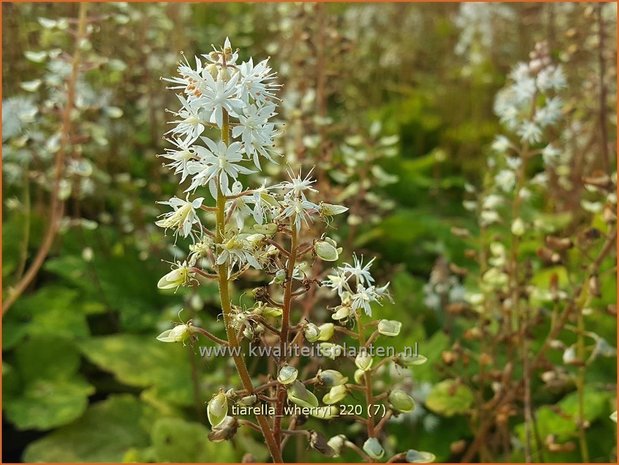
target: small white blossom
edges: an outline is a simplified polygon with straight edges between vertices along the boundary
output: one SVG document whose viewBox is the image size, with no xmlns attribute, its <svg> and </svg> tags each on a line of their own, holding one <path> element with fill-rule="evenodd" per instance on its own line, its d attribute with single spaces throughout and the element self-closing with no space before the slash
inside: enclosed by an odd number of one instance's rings
<svg viewBox="0 0 619 465">
<path fill-rule="evenodd" d="M 223 142 L 216 143 L 206 138 L 202 138 L 208 148 L 201 146 L 194 147 L 198 156 L 198 161 L 193 161 L 189 163 L 188 170 L 194 176 L 191 184 L 187 190 L 194 190 L 199 186 L 208 185 L 212 196 L 217 199 L 218 186 L 225 195 L 229 192 L 229 179 L 236 181 L 239 174 L 251 174 L 253 171 L 241 165 L 243 158 L 240 151 L 241 143 L 235 142 L 228 146 Z"/>
<path fill-rule="evenodd" d="M 166 229 L 175 229 L 174 235 L 180 234 L 184 237 L 190 236 L 193 238 L 192 228 L 194 224 L 202 225 L 195 209 L 201 208 L 204 198 L 197 198 L 192 201 L 188 201 L 188 197 L 184 200 L 173 196 L 170 200 L 158 202 L 158 203 L 171 206 L 173 211 L 162 215 L 163 219 L 156 221 L 156 225 Z"/>
</svg>

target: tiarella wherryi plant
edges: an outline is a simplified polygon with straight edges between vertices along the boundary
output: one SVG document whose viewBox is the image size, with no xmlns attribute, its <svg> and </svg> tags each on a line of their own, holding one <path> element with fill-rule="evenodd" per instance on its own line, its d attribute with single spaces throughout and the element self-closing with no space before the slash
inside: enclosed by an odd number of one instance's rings
<svg viewBox="0 0 619 465">
<path fill-rule="evenodd" d="M 470 382 L 477 387 L 476 440 L 467 448 L 462 461 L 468 461 L 479 454 L 482 462 L 497 453 L 500 446 L 489 448 L 484 445 L 484 438 L 489 439 L 492 430 L 500 431 L 521 410 L 523 418 L 521 441 L 513 448 L 528 461 L 543 460 L 544 451 L 558 452 L 570 450 L 573 444 L 557 442 L 555 436 L 540 437 L 532 386 L 538 376 L 548 386 L 575 386 L 576 407 L 572 417 L 573 435 L 577 439 L 583 462 L 589 460 L 585 403 L 585 379 L 587 367 L 599 357 L 614 357 L 617 351 L 596 333 L 586 330 L 586 317 L 595 311 L 602 312 L 600 280 L 616 236 L 616 175 L 588 170 L 583 178 L 573 183 L 570 154 L 564 146 L 564 133 L 560 129 L 566 118 L 561 94 L 567 90 L 567 80 L 561 67 L 553 62 L 546 43 L 539 43 L 531 53 L 529 62 L 518 64 L 511 73 L 506 87 L 500 91 L 495 102 L 495 109 L 506 131 L 494 140 L 483 192 L 476 192 L 471 185 L 468 190 L 477 199 L 465 201 L 465 207 L 477 213 L 479 228 L 476 257 L 480 268 L 475 291 L 465 296 L 468 306 L 479 318 L 464 334 L 464 339 L 473 345 L 478 340 L 478 371 Z M 540 200 L 549 195 L 553 180 L 568 192 L 581 182 L 586 188 L 582 200 L 573 211 L 541 210 Z M 562 365 L 553 366 L 547 353 L 552 349 L 563 350 Z M 468 352 L 468 348 L 457 347 L 450 353 L 449 366 Z M 533 337 L 534 331 L 545 326 L 547 331 L 538 342 Z M 465 237 L 470 237 L 468 231 L 453 231 Z"/>
<path fill-rule="evenodd" d="M 400 322 L 372 319 L 372 305 L 390 298 L 386 285 L 377 285 L 369 269 L 373 263 L 353 254 L 352 261 L 320 275 L 312 274 L 314 261 L 336 262 L 343 250 L 328 236 L 310 237 L 315 223 L 345 212 L 348 208 L 319 201 L 311 174 L 289 172 L 290 180 L 247 188 L 240 176 L 260 172 L 264 160 L 273 161 L 278 155 L 273 148 L 278 126 L 270 120 L 276 115 L 278 85 L 267 60 L 254 64 L 252 59 L 241 63 L 227 39 L 223 47 L 196 59 L 193 67 L 186 61 L 178 65 L 179 76 L 167 80 L 179 91 L 180 110 L 174 111 L 173 127 L 168 134 L 172 147 L 161 156 L 186 185 L 185 195 L 161 203 L 172 208 L 155 224 L 191 241 L 186 258 L 175 262 L 171 271 L 161 278 L 157 286 L 163 290 L 198 285 L 205 279 L 218 282 L 226 341 L 190 322 L 180 324 L 157 337 L 162 342 L 193 342 L 201 335 L 226 348 L 234 362 L 243 387 L 222 387 L 208 403 L 207 412 L 212 428 L 211 441 L 230 440 L 241 425 L 261 432 L 274 462 L 282 462 L 284 446 L 291 435 L 303 435 L 314 449 L 328 456 L 336 456 L 347 446 L 368 462 L 388 458 L 380 440 L 389 418 L 414 410 L 414 399 L 403 389 L 395 388 L 376 394 L 372 375 L 389 362 L 404 368 L 426 361 L 423 357 L 394 354 L 375 362 L 371 344 L 379 337 L 395 337 L 400 333 Z M 293 304 L 314 286 L 321 286 L 338 300 L 332 308 L 331 322 L 315 322 L 311 310 L 294 321 Z M 327 441 L 318 431 L 299 429 L 310 416 L 319 421 L 338 417 L 363 424 L 368 435 L 357 444 L 340 434 Z M 229 287 L 251 269 L 263 273 L 265 285 L 245 292 L 256 301 L 250 309 L 232 303 Z M 270 349 L 267 354 L 276 370 L 251 376 L 242 349 L 244 341 Z M 433 454 L 411 450 L 391 457 L 412 462 L 432 461 Z M 322 366 L 337 358 L 350 359 L 351 377 Z M 355 390 L 365 396 L 365 407 L 345 404 Z M 292 348 L 310 347 L 315 348 L 309 363 Z M 351 351 L 338 342 L 345 338 L 353 341 Z M 257 423 L 245 417 L 254 413 Z M 286 410 L 291 405 L 305 410 Z M 251 409 L 238 414 L 240 406 Z"/>
</svg>

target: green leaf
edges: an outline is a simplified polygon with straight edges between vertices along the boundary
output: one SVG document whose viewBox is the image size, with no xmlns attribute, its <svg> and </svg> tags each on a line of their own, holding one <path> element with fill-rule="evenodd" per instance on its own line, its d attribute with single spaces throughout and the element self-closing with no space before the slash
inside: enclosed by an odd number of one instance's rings
<svg viewBox="0 0 619 465">
<path fill-rule="evenodd" d="M 436 384 L 426 399 L 426 404 L 429 409 L 437 413 L 448 417 L 459 414 L 464 414 L 468 412 L 474 400 L 473 394 L 469 388 L 455 380 L 446 380 Z"/>
<path fill-rule="evenodd" d="M 3 406 L 7 417 L 18 429 L 31 429 L 46 430 L 67 424 L 79 417 L 86 410 L 88 403 L 88 396 L 94 393 L 94 388 L 77 374 L 80 362 L 80 356 L 74 345 L 66 340 L 47 335 L 33 338 L 21 343 L 15 350 L 15 368 L 7 373 L 13 379 L 9 385 L 12 389 L 2 388 L 6 401 Z M 21 389 L 16 390 L 15 385 L 21 381 Z"/>
<path fill-rule="evenodd" d="M 94 393 L 94 388 L 81 378 L 76 377 L 70 380 L 51 380 L 39 379 L 29 383 L 21 394 L 16 397 L 8 394 L 5 404 L 6 417 L 18 428 L 22 430 L 28 429 L 47 430 L 70 423 L 81 416 L 88 406 L 88 396 Z"/>
<path fill-rule="evenodd" d="M 178 418 L 161 418 L 155 423 L 151 434 L 156 460 L 160 462 L 233 462 L 238 459 L 235 454 L 230 442 L 213 443 L 207 439 L 208 431 L 202 424 L 188 422 Z"/>
<path fill-rule="evenodd" d="M 16 362 L 14 365 L 20 374 L 23 381 L 27 383 L 31 381 L 39 379 L 54 380 L 61 380 L 70 378 L 77 372 L 80 362 L 80 354 L 72 343 L 63 339 L 48 335 L 34 337 L 21 343 L 15 350 L 15 356 Z"/>
<path fill-rule="evenodd" d="M 72 424 L 61 428 L 29 445 L 24 453 L 24 461 L 29 462 L 120 462 L 127 451 L 132 448 L 144 448 L 150 443 L 146 425 L 152 420 L 152 411 L 134 397 L 129 395 L 111 397 L 90 407 L 82 417 Z"/>
<path fill-rule="evenodd" d="M 175 405 L 184 406 L 192 405 L 192 384 L 187 349 L 180 344 L 166 344 L 160 343 L 153 337 L 120 334 L 95 338 L 80 343 L 80 347 L 84 355 L 93 363 L 103 370 L 113 373 L 120 382 L 130 386 L 141 387 L 156 387 L 157 396 Z"/>
</svg>

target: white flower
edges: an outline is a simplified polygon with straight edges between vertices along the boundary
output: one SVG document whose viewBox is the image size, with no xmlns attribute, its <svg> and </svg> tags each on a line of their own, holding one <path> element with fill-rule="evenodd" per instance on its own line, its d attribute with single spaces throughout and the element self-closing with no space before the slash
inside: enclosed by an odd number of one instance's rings
<svg viewBox="0 0 619 465">
<path fill-rule="evenodd" d="M 500 217 L 498 213 L 496 211 L 492 210 L 483 210 L 480 215 L 480 223 L 482 226 L 486 226 L 491 225 L 491 224 L 500 222 Z"/>
<path fill-rule="evenodd" d="M 489 195 L 483 199 L 483 201 L 482 205 L 484 209 L 490 210 L 494 210 L 503 204 L 503 197 L 500 196 L 495 194 L 491 194 Z"/>
<path fill-rule="evenodd" d="M 204 198 L 197 198 L 190 202 L 188 197 L 184 200 L 173 196 L 169 201 L 162 201 L 157 203 L 171 206 L 174 210 L 162 215 L 164 219 L 156 221 L 156 225 L 166 229 L 175 229 L 174 235 L 180 234 L 184 237 L 190 236 L 193 238 L 192 228 L 194 224 L 201 225 L 200 219 L 196 213 L 196 209 L 200 208 L 203 202 Z"/>
<path fill-rule="evenodd" d="M 355 277 L 358 284 L 364 285 L 368 285 L 374 282 L 374 279 L 369 271 L 375 259 L 376 258 L 372 258 L 367 264 L 363 265 L 363 255 L 360 259 L 353 253 L 353 265 L 346 263 L 341 267 L 342 271 L 350 276 Z"/>
<path fill-rule="evenodd" d="M 191 149 L 191 145 L 180 139 L 167 139 L 177 147 L 174 149 L 165 149 L 166 153 L 158 155 L 172 161 L 164 165 L 174 170 L 174 174 L 181 174 L 181 184 L 189 174 L 188 167 L 188 163 L 197 157 Z"/>
<path fill-rule="evenodd" d="M 498 135 L 495 139 L 492 144 L 491 148 L 495 151 L 501 153 L 503 153 L 507 151 L 512 145 L 509 139 L 502 135 Z"/>
<path fill-rule="evenodd" d="M 312 214 L 317 213 L 319 206 L 312 202 L 307 200 L 303 197 L 285 197 L 282 203 L 284 208 L 277 218 L 291 218 L 297 231 L 299 231 L 303 223 L 308 224 Z"/>
<path fill-rule="evenodd" d="M 545 106 L 539 109 L 536 113 L 534 118 L 536 123 L 543 127 L 555 124 L 562 116 L 562 110 L 563 104 L 562 100 L 558 97 L 549 98 Z"/>
<path fill-rule="evenodd" d="M 279 86 L 273 82 L 276 75 L 268 65 L 268 59 L 263 60 L 254 66 L 252 57 L 246 62 L 242 63 L 239 67 L 239 72 L 241 77 L 240 81 L 239 98 L 248 103 L 250 98 L 260 104 L 275 98 L 274 92 Z"/>
<path fill-rule="evenodd" d="M 508 169 L 504 169 L 499 172 L 495 177 L 495 183 L 499 188 L 505 192 L 509 192 L 513 190 L 515 186 L 516 182 L 516 176 L 514 172 Z"/>
<path fill-rule="evenodd" d="M 537 85 L 540 89 L 544 91 L 551 90 L 559 90 L 567 86 L 566 78 L 561 67 L 559 66 L 550 66 L 540 71 L 537 77 Z"/>
<path fill-rule="evenodd" d="M 179 95 L 177 95 L 183 107 L 177 112 L 171 112 L 180 118 L 180 119 L 170 122 L 178 125 L 169 131 L 184 138 L 183 142 L 186 146 L 192 143 L 205 131 L 205 126 L 203 121 L 199 114 L 200 107 L 195 101 L 191 102 Z"/>
<path fill-rule="evenodd" d="M 525 121 L 518 129 L 517 133 L 523 141 L 530 144 L 534 144 L 540 142 L 542 134 L 541 130 L 539 126 L 533 122 L 529 121 Z"/>
<path fill-rule="evenodd" d="M 270 104 L 260 108 L 253 105 L 249 105 L 244 109 L 243 114 L 239 115 L 239 125 L 234 127 L 231 134 L 236 138 L 240 137 L 247 155 L 253 158 L 254 163 L 258 169 L 260 167 L 259 156 L 262 156 L 273 162 L 271 155 L 274 151 L 275 124 L 268 122 L 269 118 L 275 115 L 275 105 Z"/>
<path fill-rule="evenodd" d="M 253 208 L 251 211 L 252 217 L 257 224 L 263 224 L 267 218 L 267 214 L 272 211 L 275 200 L 269 192 L 269 188 L 263 183 L 259 188 L 253 189 L 253 191 L 250 195 L 244 196 L 240 199 L 246 204 L 248 203 L 253 204 Z"/>
<path fill-rule="evenodd" d="M 558 148 L 551 144 L 548 144 L 542 151 L 542 157 L 545 164 L 549 166 L 553 166 L 559 162 L 561 157 L 562 153 Z"/>
<path fill-rule="evenodd" d="M 212 197 L 217 199 L 218 186 L 225 195 L 229 192 L 229 178 L 236 180 L 239 174 L 251 174 L 253 171 L 239 164 L 243 159 L 242 155 L 240 151 L 242 145 L 238 142 L 234 142 L 228 146 L 223 142 L 216 143 L 207 138 L 202 138 L 208 147 L 208 149 L 202 146 L 195 146 L 196 152 L 199 158 L 198 161 L 193 161 L 189 163 L 188 170 L 194 176 L 191 184 L 187 191 L 196 189 L 199 186 L 208 184 Z"/>
<path fill-rule="evenodd" d="M 207 120 L 216 124 L 219 128 L 223 128 L 223 111 L 225 110 L 230 114 L 236 117 L 243 103 L 236 97 L 237 91 L 238 74 L 236 74 L 227 81 L 219 78 L 215 81 L 209 73 L 204 73 L 204 84 L 200 90 L 202 94 L 196 101 L 205 112 Z"/>
<path fill-rule="evenodd" d="M 218 246 L 220 249 L 216 262 L 219 265 L 229 262 L 230 264 L 230 269 L 237 265 L 241 266 L 247 263 L 255 269 L 261 269 L 262 267 L 254 255 L 256 249 L 254 245 L 247 240 L 248 235 L 236 234 L 231 234 L 223 243 Z"/>
<path fill-rule="evenodd" d="M 301 173 L 296 177 L 290 170 L 289 175 L 290 179 L 289 181 L 285 181 L 274 187 L 283 189 L 285 192 L 284 196 L 291 197 L 300 197 L 305 199 L 305 192 L 316 192 L 318 191 L 311 186 L 316 181 L 310 177 L 311 171 L 307 174 L 305 178 L 301 179 Z"/>
</svg>

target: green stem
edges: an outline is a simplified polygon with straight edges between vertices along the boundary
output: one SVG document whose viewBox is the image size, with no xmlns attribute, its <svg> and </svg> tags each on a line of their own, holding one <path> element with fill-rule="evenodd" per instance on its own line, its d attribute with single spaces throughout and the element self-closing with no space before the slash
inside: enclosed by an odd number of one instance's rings
<svg viewBox="0 0 619 465">
<path fill-rule="evenodd" d="M 220 298 L 226 333 L 228 342 L 237 371 L 244 387 L 250 395 L 254 392 L 253 384 L 244 359 L 240 352 L 240 343 L 236 333 L 232 325 L 232 312 L 230 295 L 229 290 L 229 270 L 228 263 L 226 262 L 218 266 L 218 281 Z M 220 245 L 223 241 L 225 230 L 225 209 L 226 199 L 218 181 L 216 205 L 216 243 Z M 257 415 L 256 417 L 270 453 L 274 462 L 282 463 L 281 453 L 272 433 L 268 420 L 262 415 Z M 228 146 L 230 142 L 230 132 L 229 117 L 228 113 L 224 109 L 224 121 L 221 133 L 221 139 Z"/>
<path fill-rule="evenodd" d="M 364 372 L 365 387 L 365 395 L 367 407 L 367 412 L 368 416 L 366 425 L 368 437 L 372 438 L 376 436 L 373 414 L 372 413 L 372 405 L 374 401 L 372 389 L 372 385 L 371 370 L 369 370 Z M 361 348 L 365 345 L 364 327 L 362 323 L 360 313 L 355 312 L 358 329 L 358 337 Z"/>
</svg>

